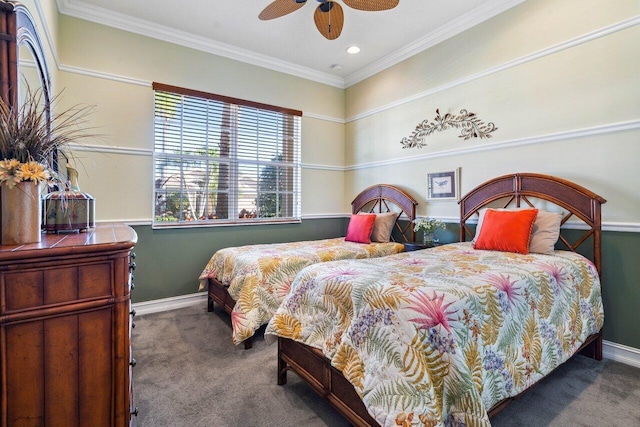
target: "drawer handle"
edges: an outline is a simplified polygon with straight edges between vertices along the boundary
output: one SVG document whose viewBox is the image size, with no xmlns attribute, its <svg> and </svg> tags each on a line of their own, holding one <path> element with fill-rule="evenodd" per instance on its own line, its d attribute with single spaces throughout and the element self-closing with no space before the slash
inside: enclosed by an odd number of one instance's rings
<svg viewBox="0 0 640 427">
<path fill-rule="evenodd" d="M 130 316 L 131 314 L 132 318 L 136 316 L 136 311 L 137 310 L 133 309 L 130 312 Z"/>
<path fill-rule="evenodd" d="M 136 263 L 132 261 L 129 264 L 129 270 L 132 271 L 136 269 Z"/>
<path fill-rule="evenodd" d="M 136 408 L 132 411 L 131 410 L 131 415 L 133 415 L 137 417 L 139 413 L 138 407 L 134 407 Z"/>
<path fill-rule="evenodd" d="M 132 322 L 131 325 L 132 329 L 136 327 L 136 326 L 135 322 Z"/>
<path fill-rule="evenodd" d="M 135 252 L 131 252 L 130 255 L 131 258 L 134 259 L 136 258 L 136 254 Z"/>
<path fill-rule="evenodd" d="M 135 289 L 135 285 L 132 281 L 130 284 L 130 290 L 131 290 Z"/>
<path fill-rule="evenodd" d="M 131 363 L 130 361 L 130 365 L 131 367 L 135 367 L 137 363 L 135 358 L 132 358 Z"/>
</svg>

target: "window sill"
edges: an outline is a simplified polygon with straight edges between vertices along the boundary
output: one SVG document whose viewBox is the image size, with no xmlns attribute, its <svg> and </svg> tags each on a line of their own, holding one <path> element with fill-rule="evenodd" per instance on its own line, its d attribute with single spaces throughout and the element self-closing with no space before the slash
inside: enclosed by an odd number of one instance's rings
<svg viewBox="0 0 640 427">
<path fill-rule="evenodd" d="M 178 223 L 152 223 L 152 229 L 165 229 L 188 228 L 198 228 L 221 227 L 246 226 L 265 225 L 291 224 L 302 223 L 301 219 L 282 219 L 280 220 L 268 219 L 260 220 L 252 219 L 240 222 L 225 222 L 221 221 L 213 223 L 214 222 L 201 222 L 197 221 Z"/>
</svg>

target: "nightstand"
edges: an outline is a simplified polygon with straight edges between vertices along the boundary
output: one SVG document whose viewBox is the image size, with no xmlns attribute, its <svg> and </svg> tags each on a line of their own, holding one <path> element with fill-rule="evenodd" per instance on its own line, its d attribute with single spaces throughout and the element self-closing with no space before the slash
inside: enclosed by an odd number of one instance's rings
<svg viewBox="0 0 640 427">
<path fill-rule="evenodd" d="M 420 242 L 404 242 L 404 251 L 407 252 L 419 250 L 433 247 L 436 246 L 432 243 L 433 244 L 427 244 Z"/>
</svg>

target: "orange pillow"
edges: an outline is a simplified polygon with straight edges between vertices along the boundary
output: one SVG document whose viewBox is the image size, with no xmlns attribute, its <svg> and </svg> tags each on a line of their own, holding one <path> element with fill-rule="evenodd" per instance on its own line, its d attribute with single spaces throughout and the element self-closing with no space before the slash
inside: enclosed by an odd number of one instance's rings
<svg viewBox="0 0 640 427">
<path fill-rule="evenodd" d="M 375 214 L 362 214 L 358 215 L 355 214 L 351 215 L 345 240 L 360 243 L 371 243 L 370 237 L 373 229 L 376 216 Z"/>
<path fill-rule="evenodd" d="M 538 209 L 529 209 L 513 211 L 501 211 L 488 209 L 485 214 L 480 233 L 473 247 L 479 249 L 513 252 L 523 254 L 528 254 L 529 250 L 529 244 L 533 227 L 538 211 Z"/>
</svg>

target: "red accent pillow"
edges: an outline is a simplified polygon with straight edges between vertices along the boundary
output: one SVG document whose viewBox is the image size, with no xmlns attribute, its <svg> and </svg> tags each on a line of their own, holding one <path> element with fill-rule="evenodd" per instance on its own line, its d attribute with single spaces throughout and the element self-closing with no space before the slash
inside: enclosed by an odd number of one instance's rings
<svg viewBox="0 0 640 427">
<path fill-rule="evenodd" d="M 376 216 L 375 214 L 363 214 L 357 215 L 353 214 L 351 216 L 345 240 L 360 243 L 371 243 L 370 237 L 373 229 Z"/>
<path fill-rule="evenodd" d="M 523 254 L 528 254 L 529 250 L 529 244 L 533 227 L 538 211 L 538 209 L 530 209 L 514 211 L 500 211 L 490 209 L 486 211 L 479 236 L 474 244 L 474 248 L 479 249 L 513 252 Z"/>
</svg>

